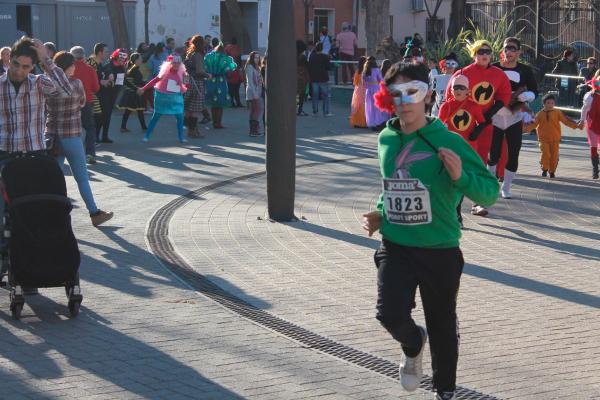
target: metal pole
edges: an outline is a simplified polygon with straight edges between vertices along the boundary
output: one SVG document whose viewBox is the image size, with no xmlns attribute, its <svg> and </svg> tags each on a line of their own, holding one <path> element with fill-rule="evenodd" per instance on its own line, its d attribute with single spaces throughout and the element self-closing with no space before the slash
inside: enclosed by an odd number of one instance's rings
<svg viewBox="0 0 600 400">
<path fill-rule="evenodd" d="M 269 217 L 276 221 L 294 221 L 296 142 L 296 80 L 289 78 L 297 75 L 297 60 L 294 30 L 293 0 L 273 0 L 270 4 L 270 8 L 267 53 L 268 57 L 268 65 L 266 73 L 266 159 L 267 181 L 267 197 Z"/>
</svg>

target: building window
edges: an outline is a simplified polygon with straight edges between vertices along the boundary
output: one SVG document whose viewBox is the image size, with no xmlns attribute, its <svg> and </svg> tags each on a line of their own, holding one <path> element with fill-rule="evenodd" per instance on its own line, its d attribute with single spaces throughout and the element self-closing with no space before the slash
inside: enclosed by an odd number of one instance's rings
<svg viewBox="0 0 600 400">
<path fill-rule="evenodd" d="M 313 19 L 314 23 L 314 31 L 313 35 L 314 43 L 318 42 L 320 38 L 321 31 L 323 27 L 327 27 L 330 35 L 334 34 L 335 22 L 335 11 L 331 9 L 314 9 L 314 15 Z"/>
</svg>

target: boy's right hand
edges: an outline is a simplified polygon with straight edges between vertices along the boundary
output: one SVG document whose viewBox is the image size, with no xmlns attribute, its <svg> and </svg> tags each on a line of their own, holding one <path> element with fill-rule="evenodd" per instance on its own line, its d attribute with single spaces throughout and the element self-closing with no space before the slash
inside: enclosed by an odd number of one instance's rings
<svg viewBox="0 0 600 400">
<path fill-rule="evenodd" d="M 369 237 L 371 237 L 375 231 L 379 230 L 381 226 L 382 221 L 382 217 L 381 212 L 377 211 L 373 211 L 363 215 L 363 227 L 368 233 Z"/>
</svg>

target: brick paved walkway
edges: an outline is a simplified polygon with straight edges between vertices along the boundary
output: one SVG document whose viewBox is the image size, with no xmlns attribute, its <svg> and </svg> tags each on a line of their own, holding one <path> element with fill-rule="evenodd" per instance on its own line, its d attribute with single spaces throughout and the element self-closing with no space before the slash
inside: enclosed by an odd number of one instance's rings
<svg viewBox="0 0 600 400">
<path fill-rule="evenodd" d="M 308 348 L 242 318 L 195 292 L 160 265 L 146 247 L 146 223 L 157 209 L 190 191 L 220 181 L 264 169 L 263 141 L 246 137 L 246 110 L 226 111 L 225 121 L 231 128 L 185 146 L 177 146 L 172 120 L 164 119 L 149 146 L 140 143 L 141 134 L 115 135 L 116 144 L 100 147 L 100 163 L 90 169 L 98 205 L 117 214 L 109 225 L 99 230 L 92 228 L 83 208 L 73 211 L 74 228 L 83 254 L 81 273 L 85 298 L 79 318 L 68 320 L 63 290 L 44 289 L 41 296 L 29 298 L 21 323 L 10 320 L 7 295 L 0 298 L 0 399 L 128 398 L 203 399 L 213 398 L 302 399 L 311 397 L 328 399 L 425 398 L 425 391 L 407 395 L 393 380 Z M 527 140 L 521 161 L 523 174 L 516 182 L 513 201 L 499 201 L 489 219 L 468 218 L 463 247 L 467 261 L 459 301 L 462 336 L 459 384 L 502 398 L 541 398 L 600 399 L 599 332 L 600 290 L 597 283 L 600 253 L 595 250 L 599 215 L 598 184 L 588 179 L 587 153 L 579 133 L 565 140 L 557 180 L 550 182 L 534 176 L 537 149 Z M 360 214 L 373 206 L 378 190 L 374 133 L 349 129 L 342 117 L 327 119 L 308 117 L 299 121 L 298 164 L 336 158 L 350 161 L 298 169 L 296 208 L 301 222 L 279 225 L 264 221 L 264 178 L 252 179 L 210 191 L 176 211 L 170 223 L 170 237 L 177 251 L 200 273 L 228 291 L 262 309 L 341 343 L 398 362 L 399 348 L 373 319 L 375 274 L 371 255 L 378 241 L 366 237 L 360 229 Z M 70 176 L 69 190 L 77 205 L 83 205 Z M 423 320 L 418 308 L 415 318 Z"/>
</svg>

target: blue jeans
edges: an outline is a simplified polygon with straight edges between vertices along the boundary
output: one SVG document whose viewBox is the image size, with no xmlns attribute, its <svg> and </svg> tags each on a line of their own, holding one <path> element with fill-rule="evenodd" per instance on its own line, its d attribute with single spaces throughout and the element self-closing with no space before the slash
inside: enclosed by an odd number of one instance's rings
<svg viewBox="0 0 600 400">
<path fill-rule="evenodd" d="M 318 113 L 319 98 L 323 98 L 323 114 L 329 114 L 329 106 L 330 102 L 329 95 L 330 95 L 329 90 L 329 82 L 311 82 L 312 90 L 312 99 L 313 113 L 316 114 Z"/>
<path fill-rule="evenodd" d="M 86 157 L 81 137 L 72 137 L 68 138 L 59 138 L 59 142 L 64 155 L 56 157 L 58 163 L 61 168 L 63 168 L 65 156 L 68 161 L 72 172 L 78 186 L 79 191 L 89 213 L 94 215 L 98 210 L 91 189 L 89 182 L 89 178 L 86 163 Z"/>
<path fill-rule="evenodd" d="M 162 115 L 155 110 L 151 120 L 150 120 L 147 131 L 145 135 L 145 139 L 149 139 L 157 124 Z M 177 121 L 177 125 L 178 137 L 179 141 L 183 141 L 184 137 L 183 136 L 183 113 L 175 115 Z"/>
</svg>

